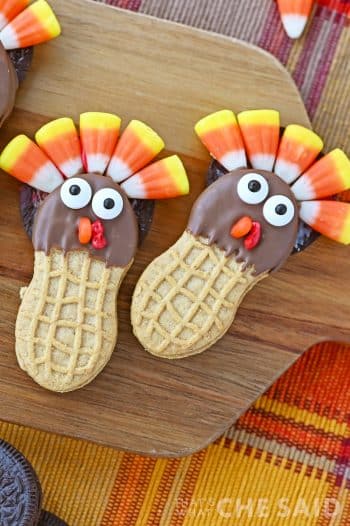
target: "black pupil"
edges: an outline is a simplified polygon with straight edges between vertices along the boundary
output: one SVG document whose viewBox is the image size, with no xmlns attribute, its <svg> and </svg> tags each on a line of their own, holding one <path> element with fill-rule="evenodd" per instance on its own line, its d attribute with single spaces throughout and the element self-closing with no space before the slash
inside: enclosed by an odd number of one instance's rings
<svg viewBox="0 0 350 526">
<path fill-rule="evenodd" d="M 81 191 L 81 188 L 77 185 L 72 185 L 69 189 L 70 194 L 74 196 L 79 195 Z"/>
<path fill-rule="evenodd" d="M 276 214 L 280 215 L 281 216 L 286 214 L 287 210 L 287 206 L 283 204 L 280 204 L 276 206 L 275 210 Z"/>
<path fill-rule="evenodd" d="M 261 189 L 261 185 L 259 181 L 255 180 L 253 180 L 249 182 L 248 187 L 251 192 L 257 192 Z"/>
<path fill-rule="evenodd" d="M 115 205 L 115 203 L 113 199 L 112 198 L 108 198 L 104 200 L 104 208 L 108 210 L 112 209 Z"/>
</svg>

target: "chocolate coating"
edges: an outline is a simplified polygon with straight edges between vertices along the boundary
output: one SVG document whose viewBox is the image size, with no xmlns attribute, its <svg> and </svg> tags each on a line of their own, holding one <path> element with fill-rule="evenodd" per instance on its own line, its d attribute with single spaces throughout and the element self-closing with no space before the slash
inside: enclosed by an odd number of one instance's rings
<svg viewBox="0 0 350 526">
<path fill-rule="evenodd" d="M 48 194 L 44 192 L 35 189 L 24 183 L 20 188 L 20 211 L 24 228 L 29 238 L 32 239 L 33 224 L 34 224 L 36 214 L 38 209 Z M 154 200 L 129 199 L 133 210 L 137 219 L 139 232 L 139 239 L 138 246 L 141 246 L 151 227 L 154 213 L 154 208 L 155 204 Z"/>
<path fill-rule="evenodd" d="M 297 237 L 294 245 L 292 254 L 296 254 L 302 252 L 307 248 L 315 241 L 320 237 L 320 234 L 314 230 L 299 218 L 299 225 Z M 209 166 L 207 174 L 207 186 L 209 186 L 221 177 L 228 172 L 218 161 L 212 160 Z"/>
<path fill-rule="evenodd" d="M 297 237 L 298 227 L 298 205 L 288 185 L 273 173 L 260 170 L 238 169 L 221 177 L 201 194 L 193 206 L 187 228 L 194 236 L 201 236 L 208 239 L 210 244 L 215 244 L 225 252 L 227 256 L 234 254 L 238 262 L 243 262 L 247 266 L 255 266 L 255 275 L 276 270 L 281 266 L 291 253 Z M 294 219 L 287 225 L 282 227 L 274 227 L 265 220 L 263 213 L 263 206 L 265 202 L 255 205 L 246 204 L 240 198 L 237 192 L 237 184 L 241 177 L 247 173 L 258 173 L 266 179 L 269 185 L 269 193 L 268 198 L 274 195 L 283 195 L 287 197 L 293 202 L 295 209 Z M 251 250 L 246 250 L 244 246 L 244 239 L 234 239 L 230 233 L 232 227 L 241 217 L 246 215 L 250 216 L 252 220 L 260 222 L 262 229 L 262 238 L 258 246 Z"/>
<path fill-rule="evenodd" d="M 11 113 L 14 106 L 16 93 L 18 88 L 18 79 L 16 71 L 8 54 L 0 41 L 0 127 L 6 119 Z"/>
<path fill-rule="evenodd" d="M 138 240 L 138 228 L 136 218 L 126 194 L 111 178 L 93 174 L 78 175 L 91 185 L 93 195 L 99 190 L 105 188 L 111 188 L 118 191 L 123 199 L 123 210 L 117 218 L 110 220 L 101 220 L 104 226 L 107 247 L 96 251 L 91 244 L 83 245 L 79 242 L 77 229 L 79 218 L 88 217 L 93 222 L 99 219 L 94 213 L 90 203 L 82 209 L 74 210 L 67 207 L 61 199 L 59 187 L 47 197 L 39 207 L 34 223 L 32 240 L 35 251 L 44 251 L 47 255 L 53 247 L 67 252 L 73 250 L 87 250 L 92 257 L 105 261 L 107 266 L 124 267 L 130 263 L 136 252 Z"/>
</svg>

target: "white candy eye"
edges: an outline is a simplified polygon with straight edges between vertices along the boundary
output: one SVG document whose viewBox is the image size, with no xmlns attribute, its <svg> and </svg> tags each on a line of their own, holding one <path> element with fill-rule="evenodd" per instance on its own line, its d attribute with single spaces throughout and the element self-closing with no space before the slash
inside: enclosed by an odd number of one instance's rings
<svg viewBox="0 0 350 526">
<path fill-rule="evenodd" d="M 266 198 L 269 192 L 269 187 L 268 183 L 264 177 L 259 174 L 253 173 L 246 173 L 239 181 L 237 187 L 237 192 L 239 196 L 242 201 L 248 204 L 258 204 L 263 202 Z"/>
<path fill-rule="evenodd" d="M 61 198 L 63 202 L 68 208 L 75 209 L 80 209 L 86 206 L 90 202 L 92 195 L 92 190 L 88 182 L 81 178 L 75 177 L 77 178 L 71 178 L 66 180 L 62 186 L 60 192 Z"/>
<path fill-rule="evenodd" d="M 100 218 L 106 220 L 110 220 L 115 218 L 120 215 L 123 209 L 123 200 L 121 195 L 115 190 L 111 188 L 106 188 L 98 191 L 94 196 L 92 202 L 92 208 L 95 214 Z"/>
<path fill-rule="evenodd" d="M 274 226 L 279 227 L 285 226 L 290 223 L 293 219 L 295 215 L 295 208 L 293 202 L 289 198 L 282 195 L 276 195 L 269 198 L 264 205 L 263 210 L 263 215 L 267 222 Z"/>
</svg>

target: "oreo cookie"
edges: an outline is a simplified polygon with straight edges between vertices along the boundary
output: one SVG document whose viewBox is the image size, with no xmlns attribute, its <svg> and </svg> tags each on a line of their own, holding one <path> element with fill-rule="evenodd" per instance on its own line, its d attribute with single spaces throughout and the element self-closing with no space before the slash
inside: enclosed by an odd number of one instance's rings
<svg viewBox="0 0 350 526">
<path fill-rule="evenodd" d="M 296 242 L 295 243 L 292 254 L 299 253 L 301 252 L 311 245 L 320 235 L 310 227 L 300 220 L 298 233 Z M 207 174 L 207 181 L 206 179 L 207 186 L 209 186 L 222 176 L 228 172 L 220 163 L 213 159 L 209 167 Z"/>
<path fill-rule="evenodd" d="M 23 455 L 7 442 L 0 440 L 0 526 L 37 526 L 40 517 L 41 509 L 42 493 L 40 483 L 36 474 L 30 463 L 26 459 Z"/>
<path fill-rule="evenodd" d="M 8 54 L 15 68 L 18 78 L 19 84 L 23 82 L 30 67 L 32 62 L 33 56 L 33 47 L 26 47 L 28 48 L 18 49 L 8 51 Z"/>
<path fill-rule="evenodd" d="M 132 207 L 137 218 L 139 230 L 139 246 L 141 246 L 149 231 L 151 227 L 154 213 L 155 202 L 152 200 L 130 199 Z"/>
<path fill-rule="evenodd" d="M 68 524 L 55 515 L 51 513 L 44 510 L 43 510 L 41 514 L 40 519 L 37 526 L 68 526 Z"/>
<path fill-rule="evenodd" d="M 24 228 L 30 239 L 32 238 L 32 232 L 36 211 L 47 195 L 45 192 L 38 191 L 27 185 L 23 185 L 20 189 L 20 211 Z M 130 199 L 132 206 L 137 218 L 139 229 L 139 247 L 142 244 L 150 229 L 152 223 L 155 203 L 151 200 Z"/>
</svg>

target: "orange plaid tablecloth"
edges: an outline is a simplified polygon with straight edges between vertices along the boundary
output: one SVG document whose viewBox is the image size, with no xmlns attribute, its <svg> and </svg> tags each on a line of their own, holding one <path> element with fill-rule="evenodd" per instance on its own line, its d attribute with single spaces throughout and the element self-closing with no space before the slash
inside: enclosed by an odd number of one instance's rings
<svg viewBox="0 0 350 526">
<path fill-rule="evenodd" d="M 317 526 L 336 525 L 349 526 L 350 520 L 350 345 L 320 344 L 310 350 L 262 396 L 225 436 L 206 449 L 192 456 L 181 459 L 155 459 L 124 453 L 82 441 L 65 438 L 5 423 L 0 424 L 0 436 L 13 444 L 27 456 L 38 472 L 45 494 L 44 506 L 66 520 L 70 526 L 231 526 L 260 525 Z"/>
<path fill-rule="evenodd" d="M 235 525 L 303 526 L 350 525 L 350 345 L 320 344 L 311 349 L 261 397 L 224 437 L 206 449 L 188 458 L 171 460 L 147 458 L 121 452 L 84 442 L 0 422 L 0 437 L 12 443 L 28 457 L 39 474 L 45 494 L 44 506 L 66 520 L 70 526 L 204 526 Z M 315 6 L 313 20 L 303 38 L 294 44 L 283 33 L 274 0 L 103 0 L 107 3 L 249 40 L 275 54 L 289 69 L 301 90 L 316 130 L 326 138 L 327 149 L 337 145 L 350 150 L 349 118 L 350 98 L 350 0 L 318 0 Z"/>
</svg>

